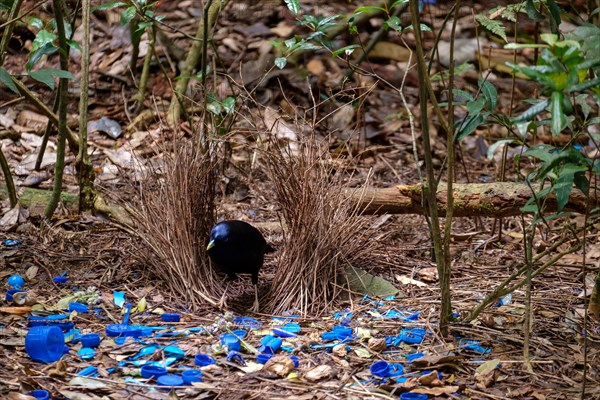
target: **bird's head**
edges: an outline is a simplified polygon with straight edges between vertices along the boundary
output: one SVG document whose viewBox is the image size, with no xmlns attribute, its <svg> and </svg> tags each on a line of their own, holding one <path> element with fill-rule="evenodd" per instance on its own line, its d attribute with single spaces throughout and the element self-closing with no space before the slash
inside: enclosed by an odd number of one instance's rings
<svg viewBox="0 0 600 400">
<path fill-rule="evenodd" d="M 213 248 L 219 243 L 226 242 L 229 234 L 229 227 L 225 224 L 218 224 L 214 226 L 211 232 L 206 250 L 208 251 Z"/>
</svg>

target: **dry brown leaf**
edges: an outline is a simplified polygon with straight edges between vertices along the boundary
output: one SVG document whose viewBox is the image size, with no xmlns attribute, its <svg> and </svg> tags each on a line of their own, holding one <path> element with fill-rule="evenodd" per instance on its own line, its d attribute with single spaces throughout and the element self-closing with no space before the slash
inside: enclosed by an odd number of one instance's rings
<svg viewBox="0 0 600 400">
<path fill-rule="evenodd" d="M 439 396 L 445 394 L 451 394 L 456 392 L 459 390 L 459 386 L 443 386 L 445 387 L 427 388 L 421 388 L 413 389 L 412 392 L 415 393 L 421 393 L 435 396 Z"/>
<path fill-rule="evenodd" d="M 290 372 L 294 370 L 294 363 L 289 357 L 285 356 L 276 356 L 268 360 L 264 367 L 264 370 L 271 372 L 281 377 L 287 376 Z"/>
<path fill-rule="evenodd" d="M 308 371 L 304 376 L 305 379 L 311 382 L 314 382 L 326 379 L 332 376 L 334 371 L 332 367 L 328 365 L 320 365 Z"/>
</svg>

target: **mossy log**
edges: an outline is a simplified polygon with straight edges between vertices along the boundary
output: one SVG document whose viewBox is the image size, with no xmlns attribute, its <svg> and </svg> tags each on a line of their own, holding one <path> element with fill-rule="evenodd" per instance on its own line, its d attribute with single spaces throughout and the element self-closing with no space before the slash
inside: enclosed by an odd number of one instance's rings
<svg viewBox="0 0 600 400">
<path fill-rule="evenodd" d="M 454 184 L 454 217 L 480 216 L 485 217 L 502 217 L 520 215 L 520 210 L 532 196 L 531 188 L 524 184 L 505 182 L 497 182 L 482 184 Z M 398 185 L 387 188 L 372 188 L 356 189 L 352 197 L 357 207 L 364 214 L 423 214 L 423 209 L 421 205 L 421 184 L 413 185 Z M 25 206 L 45 205 L 51 191 L 31 188 L 25 188 L 20 194 L 19 199 L 20 203 Z M 573 190 L 564 211 L 584 213 L 586 209 L 586 197 L 577 188 Z M 97 210 L 109 215 L 121 222 L 130 222 L 122 208 L 114 205 L 103 203 L 102 207 L 95 206 Z M 444 216 L 446 209 L 446 184 L 439 184 L 437 195 L 440 216 Z M 67 209 L 77 209 L 78 195 L 63 193 L 61 200 Z M 556 198 L 552 195 L 545 201 L 545 209 L 547 213 L 556 212 Z M 592 188 L 589 208 L 597 207 L 599 203 L 599 197 L 596 190 Z M 6 186 L 0 183 L 0 201 L 7 198 Z"/>
<path fill-rule="evenodd" d="M 454 184 L 454 217 L 463 217 L 479 216 L 486 217 L 500 217 L 513 216 L 521 214 L 520 210 L 532 196 L 532 189 L 526 184 L 503 182 L 480 184 Z M 387 188 L 373 188 L 357 189 L 353 196 L 353 200 L 357 202 L 357 207 L 364 214 L 423 214 L 423 208 L 421 203 L 422 187 L 419 183 L 414 185 L 398 185 Z M 589 206 L 585 194 L 574 188 L 564 211 L 584 213 L 587 207 L 592 208 L 598 205 L 598 194 L 592 187 L 590 191 L 591 195 Z M 438 186 L 437 195 L 440 216 L 444 216 L 446 211 L 447 186 L 443 183 Z M 557 206 L 556 197 L 552 194 L 545 202 L 545 212 L 551 213 L 556 211 Z"/>
</svg>

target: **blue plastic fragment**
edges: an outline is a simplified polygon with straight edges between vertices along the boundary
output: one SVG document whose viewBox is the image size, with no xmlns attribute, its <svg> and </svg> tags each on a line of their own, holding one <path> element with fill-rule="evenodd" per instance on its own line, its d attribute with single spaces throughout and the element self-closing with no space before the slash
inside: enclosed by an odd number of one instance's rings
<svg viewBox="0 0 600 400">
<path fill-rule="evenodd" d="M 7 239 L 3 242 L 5 246 L 11 248 L 18 247 L 22 242 L 22 240 L 12 239 Z"/>
<path fill-rule="evenodd" d="M 28 319 L 28 327 L 45 326 L 56 326 L 60 328 L 65 332 L 70 330 L 74 328 L 74 323 L 67 320 L 68 316 L 65 314 L 53 314 L 55 315 L 43 316 L 30 316 Z"/>
<path fill-rule="evenodd" d="M 179 322 L 180 320 L 180 314 L 176 313 L 165 313 L 161 314 L 161 320 L 165 322 Z"/>
<path fill-rule="evenodd" d="M 209 355 L 200 353 L 195 356 L 194 361 L 195 365 L 202 367 L 213 364 L 215 364 L 215 359 Z"/>
<path fill-rule="evenodd" d="M 154 345 L 149 345 L 144 347 L 140 349 L 136 355 L 130 358 L 132 360 L 136 360 L 142 357 L 144 357 L 153 354 L 156 350 L 160 348 L 160 346 L 153 344 Z"/>
<path fill-rule="evenodd" d="M 37 400 L 48 400 L 50 399 L 50 395 L 48 391 L 44 390 L 36 390 L 28 392 L 27 391 L 26 395 L 33 397 Z"/>
<path fill-rule="evenodd" d="M 116 306 L 120 308 L 122 308 L 125 303 L 125 292 L 115 291 L 113 293 L 113 301 Z"/>
<path fill-rule="evenodd" d="M 126 303 L 124 307 L 125 309 L 123 316 L 122 324 L 124 325 L 128 325 L 129 323 L 130 316 L 132 307 L 132 305 L 129 301 L 128 303 Z"/>
<path fill-rule="evenodd" d="M 246 365 L 245 359 L 244 361 L 242 354 L 237 351 L 229 351 L 228 355 L 227 356 L 227 361 L 233 362 L 242 366 Z"/>
<path fill-rule="evenodd" d="M 243 326 L 253 330 L 259 329 L 262 327 L 262 323 L 259 321 L 255 319 L 248 317 L 235 317 L 234 322 L 238 325 Z"/>
<path fill-rule="evenodd" d="M 272 319 L 274 321 L 287 322 L 285 323 L 290 322 L 294 320 L 300 319 L 300 316 L 298 315 L 284 315 L 280 316 L 273 316 Z"/>
<path fill-rule="evenodd" d="M 421 393 L 406 392 L 401 394 L 400 399 L 401 400 L 427 400 L 428 396 L 427 394 Z"/>
<path fill-rule="evenodd" d="M 7 281 L 8 285 L 12 287 L 14 289 L 20 289 L 24 286 L 25 282 L 23 278 L 19 275 L 18 274 L 14 274 L 9 277 Z"/>
<path fill-rule="evenodd" d="M 75 311 L 79 313 L 87 313 L 89 310 L 89 306 L 85 304 L 77 302 L 73 302 L 69 303 L 68 308 L 69 312 L 71 312 Z"/>
<path fill-rule="evenodd" d="M 170 346 L 166 346 L 163 350 L 165 354 L 169 357 L 173 357 L 177 359 L 182 359 L 185 355 L 185 351 L 184 351 L 180 348 L 174 345 L 168 345 Z"/>
<path fill-rule="evenodd" d="M 459 347 L 462 347 L 468 350 L 470 350 L 481 354 L 490 353 L 492 349 L 486 348 L 485 348 L 478 343 L 480 342 L 473 340 L 472 340 L 463 339 L 459 340 Z"/>
<path fill-rule="evenodd" d="M 274 328 L 273 331 L 274 335 L 284 338 L 293 338 L 297 336 L 295 333 L 291 332 L 288 331 L 281 328 Z"/>
<path fill-rule="evenodd" d="M 420 344 L 423 340 L 426 334 L 426 330 L 421 328 L 413 328 L 411 329 L 404 329 L 400 332 L 399 336 L 404 343 L 415 344 Z"/>
<path fill-rule="evenodd" d="M 63 284 L 67 282 L 68 280 L 69 279 L 65 276 L 61 276 L 63 275 L 59 276 L 56 276 L 52 278 L 54 283 L 59 284 Z"/>
<path fill-rule="evenodd" d="M 77 373 L 78 376 L 97 376 L 98 374 L 98 368 L 94 366 L 90 366 L 86 367 Z"/>
<path fill-rule="evenodd" d="M 290 357 L 290 358 L 294 364 L 294 368 L 298 368 L 299 366 L 299 358 L 297 356 L 293 355 L 291 356 Z"/>
<path fill-rule="evenodd" d="M 301 327 L 299 324 L 295 323 L 288 323 L 281 326 L 281 329 L 291 333 L 298 333 L 301 331 Z"/>
<path fill-rule="evenodd" d="M 94 358 L 96 354 L 96 352 L 94 349 L 86 347 L 82 347 L 77 353 L 79 357 L 83 360 L 90 360 Z"/>
<path fill-rule="evenodd" d="M 425 354 L 422 352 L 419 352 L 415 353 L 406 355 L 406 359 L 408 363 L 412 363 L 413 361 L 418 359 L 424 356 Z"/>
<path fill-rule="evenodd" d="M 20 289 L 8 289 L 5 296 L 5 301 L 7 302 L 11 302 L 14 300 L 14 296 L 16 293 L 25 292 L 24 290 Z"/>
</svg>

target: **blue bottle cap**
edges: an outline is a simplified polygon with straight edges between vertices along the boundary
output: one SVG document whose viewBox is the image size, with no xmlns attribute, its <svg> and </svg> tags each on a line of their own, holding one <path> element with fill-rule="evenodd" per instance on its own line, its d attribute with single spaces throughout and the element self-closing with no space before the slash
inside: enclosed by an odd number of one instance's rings
<svg viewBox="0 0 600 400">
<path fill-rule="evenodd" d="M 236 336 L 232 334 L 227 333 L 222 335 L 221 339 L 221 343 L 225 346 L 226 346 L 231 350 L 236 351 L 240 351 L 241 348 L 240 339 Z"/>
<path fill-rule="evenodd" d="M 50 395 L 48 391 L 44 390 L 35 390 L 33 391 L 32 391 L 25 393 L 27 395 L 33 397 L 38 400 L 48 400 L 50 399 Z"/>
<path fill-rule="evenodd" d="M 190 369 L 183 371 L 182 375 L 183 381 L 185 384 L 189 385 L 193 382 L 201 382 L 202 380 L 202 373 L 200 370 L 194 369 Z"/>
<path fill-rule="evenodd" d="M 15 289 L 19 289 L 22 288 L 25 282 L 23 278 L 20 275 L 16 274 L 10 276 L 7 281 L 8 285 Z"/>
<path fill-rule="evenodd" d="M 165 313 L 161 314 L 161 320 L 164 322 L 179 322 L 180 320 L 180 314 L 176 313 Z"/>
<path fill-rule="evenodd" d="M 257 363 L 262 364 L 266 364 L 266 363 L 269 359 L 273 357 L 273 354 L 267 354 L 261 353 L 256 356 L 256 359 Z"/>
<path fill-rule="evenodd" d="M 89 306 L 85 304 L 77 302 L 72 302 L 68 304 L 68 309 L 70 312 L 75 311 L 79 313 L 87 313 L 89 310 Z"/>
<path fill-rule="evenodd" d="M 167 374 L 161 376 L 157 378 L 157 384 L 163 386 L 180 386 L 184 384 L 183 378 L 180 376 L 172 374 Z"/>
<path fill-rule="evenodd" d="M 157 378 L 167 374 L 168 370 L 164 367 L 151 364 L 146 364 L 142 365 L 141 370 L 140 370 L 142 378 L 148 379 L 151 378 L 157 379 Z"/>
<path fill-rule="evenodd" d="M 139 337 L 143 334 L 141 328 L 135 326 L 123 324 L 111 324 L 106 327 L 106 332 L 107 336 L 112 337 Z"/>
<path fill-rule="evenodd" d="M 97 347 L 100 343 L 100 335 L 97 333 L 91 333 L 87 334 L 83 334 L 80 336 L 80 340 L 82 344 L 82 346 L 86 347 L 93 348 Z"/>
<path fill-rule="evenodd" d="M 202 367 L 213 364 L 215 364 L 215 362 L 214 358 L 209 355 L 200 353 L 196 355 L 194 361 L 195 365 Z"/>
<path fill-rule="evenodd" d="M 400 376 L 404 374 L 404 368 L 401 364 L 397 363 L 390 363 L 389 366 L 389 371 L 388 376 L 391 377 L 395 377 Z"/>
<path fill-rule="evenodd" d="M 243 329 L 237 329 L 232 331 L 232 333 L 240 339 L 244 339 L 246 337 L 247 333 L 247 331 Z"/>
<path fill-rule="evenodd" d="M 390 370 L 389 364 L 385 361 L 377 361 L 371 365 L 370 370 L 371 374 L 382 378 L 388 377 Z"/>
<path fill-rule="evenodd" d="M 48 363 L 54 362 L 60 359 L 63 355 L 64 341 L 64 335 L 61 329 L 56 326 L 37 326 L 29 330 L 25 339 L 25 345 L 26 351 L 31 358 L 36 361 Z"/>
<path fill-rule="evenodd" d="M 399 336 L 400 336 L 402 341 L 406 343 L 413 344 L 420 344 L 426 334 L 426 330 L 421 328 L 414 328 L 410 329 L 404 329 L 400 332 Z"/>
</svg>

